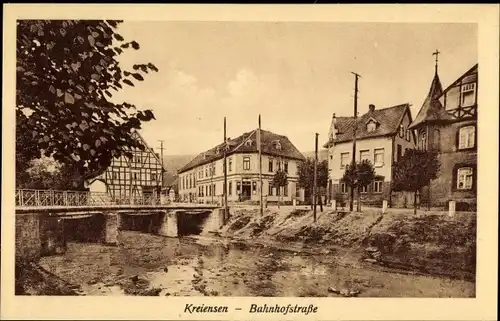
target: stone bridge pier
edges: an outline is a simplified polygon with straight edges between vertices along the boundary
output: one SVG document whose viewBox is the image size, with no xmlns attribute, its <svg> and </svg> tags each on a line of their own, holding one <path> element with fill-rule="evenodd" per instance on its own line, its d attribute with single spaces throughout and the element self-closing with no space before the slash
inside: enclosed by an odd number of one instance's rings
<svg viewBox="0 0 500 321">
<path fill-rule="evenodd" d="M 126 207 L 107 208 L 96 206 L 71 209 L 61 207 L 16 209 L 16 260 L 29 261 L 36 261 L 41 255 L 50 255 L 65 253 L 67 241 L 88 242 L 99 242 L 109 245 L 119 245 L 119 231 L 129 229 L 127 216 L 136 216 L 141 215 L 146 226 L 141 232 L 157 234 L 169 237 L 180 237 L 179 226 L 183 226 L 184 230 L 182 235 L 186 235 L 186 225 L 195 224 L 198 232 L 202 230 L 206 232 L 219 230 L 226 222 L 229 217 L 222 208 L 192 207 Z"/>
</svg>

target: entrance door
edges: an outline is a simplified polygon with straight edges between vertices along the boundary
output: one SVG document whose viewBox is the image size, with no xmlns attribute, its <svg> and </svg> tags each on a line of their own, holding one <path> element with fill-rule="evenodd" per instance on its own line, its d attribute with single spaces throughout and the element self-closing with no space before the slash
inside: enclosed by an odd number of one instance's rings
<svg viewBox="0 0 500 321">
<path fill-rule="evenodd" d="M 251 182 L 249 181 L 243 181 L 242 184 L 242 188 L 241 199 L 242 201 L 251 199 Z"/>
</svg>

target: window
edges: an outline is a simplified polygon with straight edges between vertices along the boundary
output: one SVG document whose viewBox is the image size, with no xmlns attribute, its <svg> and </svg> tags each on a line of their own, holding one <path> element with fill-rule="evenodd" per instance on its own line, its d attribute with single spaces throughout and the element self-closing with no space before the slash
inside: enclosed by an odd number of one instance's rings
<svg viewBox="0 0 500 321">
<path fill-rule="evenodd" d="M 112 178 L 115 179 L 119 179 L 119 173 L 114 171 L 112 173 Z"/>
<path fill-rule="evenodd" d="M 212 176 L 215 176 L 216 174 L 216 169 L 215 164 L 216 163 L 212 164 Z"/>
<path fill-rule="evenodd" d="M 206 177 L 210 176 L 208 174 L 208 166 L 205 166 L 205 177 Z"/>
<path fill-rule="evenodd" d="M 246 170 L 250 170 L 250 157 L 243 157 L 243 169 Z"/>
<path fill-rule="evenodd" d="M 475 104 L 476 88 L 476 84 L 474 83 L 468 83 L 470 84 L 465 84 L 461 86 L 461 92 L 460 97 L 461 107 L 465 107 L 472 106 Z"/>
<path fill-rule="evenodd" d="M 374 152 L 374 160 L 375 166 L 383 166 L 384 164 L 384 150 L 383 148 L 381 149 L 375 149 Z"/>
<path fill-rule="evenodd" d="M 228 171 L 231 172 L 232 170 L 232 160 L 230 157 L 228 160 L 228 169 L 229 167 Z"/>
<path fill-rule="evenodd" d="M 366 194 L 368 191 L 368 187 L 366 186 L 360 186 L 360 193 Z"/>
<path fill-rule="evenodd" d="M 151 181 L 156 181 L 156 172 L 152 172 L 151 175 Z"/>
<path fill-rule="evenodd" d="M 464 190 L 472 189 L 473 177 L 473 169 L 470 167 L 462 167 L 457 170 L 457 189 Z"/>
<path fill-rule="evenodd" d="M 341 167 L 345 167 L 349 162 L 349 154 L 348 152 L 346 153 L 341 153 Z"/>
<path fill-rule="evenodd" d="M 273 166 L 274 160 L 271 158 L 270 157 L 268 165 L 269 169 L 268 171 L 271 172 L 273 172 Z"/>
<path fill-rule="evenodd" d="M 232 194 L 232 182 L 228 182 L 228 195 L 231 196 Z"/>
<path fill-rule="evenodd" d="M 205 193 L 206 191 L 205 195 L 208 196 L 209 196 L 209 187 L 207 184 L 205 187 Z"/>
<path fill-rule="evenodd" d="M 134 179 L 138 179 L 138 173 L 133 173 L 133 177 Z"/>
<path fill-rule="evenodd" d="M 284 172 L 287 173 L 288 173 L 288 162 L 285 161 L 284 164 Z"/>
<path fill-rule="evenodd" d="M 273 195 L 273 187 L 271 183 L 272 182 L 269 182 L 268 189 L 268 195 L 271 196 Z"/>
<path fill-rule="evenodd" d="M 217 195 L 216 192 L 216 184 L 213 184 L 212 191 L 213 189 L 213 194 L 214 196 Z"/>
<path fill-rule="evenodd" d="M 399 135 L 402 139 L 405 135 L 405 130 L 403 125 L 401 124 L 400 126 Z"/>
<path fill-rule="evenodd" d="M 427 136 L 424 128 L 420 132 L 419 139 L 419 143 L 418 145 L 419 149 L 424 150 L 428 149 L 427 148 Z"/>
<path fill-rule="evenodd" d="M 405 139 L 409 142 L 410 141 L 410 137 L 411 133 L 409 129 L 406 130 L 406 135 Z"/>
<path fill-rule="evenodd" d="M 361 150 L 360 153 L 360 161 L 366 160 L 370 160 L 370 154 L 369 150 Z"/>
<path fill-rule="evenodd" d="M 367 131 L 370 132 L 371 132 L 375 131 L 376 127 L 376 123 L 373 121 L 369 121 L 367 124 Z"/>
<path fill-rule="evenodd" d="M 382 191 L 382 181 L 374 181 L 373 184 L 373 193 L 381 193 Z"/>
<path fill-rule="evenodd" d="M 475 144 L 475 126 L 467 126 L 459 129 L 459 135 L 458 148 L 461 149 L 473 148 Z"/>
<path fill-rule="evenodd" d="M 347 187 L 346 183 L 340 183 L 340 191 L 342 194 L 346 194 L 347 192 Z"/>
<path fill-rule="evenodd" d="M 433 138 L 433 149 L 439 151 L 440 149 L 440 131 L 439 129 L 435 129 L 434 131 Z"/>
<path fill-rule="evenodd" d="M 236 189 L 238 196 L 240 194 L 241 184 L 242 183 L 238 181 L 236 185 Z"/>
<path fill-rule="evenodd" d="M 252 146 L 252 142 L 253 143 L 251 139 L 248 139 L 245 143 L 246 146 Z"/>
<path fill-rule="evenodd" d="M 281 171 L 281 161 L 278 160 L 277 163 L 277 170 L 280 171 Z"/>
<path fill-rule="evenodd" d="M 275 141 L 274 145 L 277 150 L 281 150 L 282 148 L 281 144 L 279 140 Z"/>
<path fill-rule="evenodd" d="M 257 189 L 257 182 L 253 181 L 255 182 L 252 182 L 252 193 L 255 194 Z"/>
<path fill-rule="evenodd" d="M 397 144 L 397 150 L 396 161 L 399 161 L 401 159 L 402 155 L 402 146 L 399 144 Z"/>
<path fill-rule="evenodd" d="M 285 184 L 284 188 L 283 186 L 284 192 L 284 196 L 287 197 L 288 195 L 288 184 L 289 183 Z"/>
</svg>

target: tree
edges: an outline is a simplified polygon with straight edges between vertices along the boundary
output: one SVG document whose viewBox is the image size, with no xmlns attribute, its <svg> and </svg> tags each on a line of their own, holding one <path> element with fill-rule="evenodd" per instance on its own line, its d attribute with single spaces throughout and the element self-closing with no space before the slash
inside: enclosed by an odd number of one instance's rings
<svg viewBox="0 0 500 321">
<path fill-rule="evenodd" d="M 429 185 L 431 180 L 436 178 L 440 167 L 440 163 L 435 152 L 415 149 L 407 149 L 399 161 L 394 164 L 393 171 L 393 191 L 406 191 L 414 193 L 414 214 L 417 214 L 417 194 L 421 189 L 423 187 Z"/>
<path fill-rule="evenodd" d="M 280 169 L 275 172 L 272 183 L 274 187 L 276 187 L 277 190 L 279 195 L 278 202 L 278 208 L 280 208 L 280 204 L 283 192 L 280 192 L 281 188 L 287 186 L 288 181 L 286 172 Z"/>
<path fill-rule="evenodd" d="M 133 65 L 132 71 L 123 70 L 116 58 L 128 48 L 139 49 L 139 44 L 135 41 L 126 42 L 116 30 L 121 21 L 113 20 L 17 20 L 16 129 L 16 173 L 16 177 L 21 178 L 30 161 L 43 155 L 52 157 L 58 162 L 69 165 L 85 177 L 108 166 L 113 158 L 123 154 L 131 158 L 130 148 L 145 148 L 130 135 L 133 130 L 141 128 L 141 123 L 155 118 L 151 110 L 137 110 L 135 106 L 126 102 L 116 103 L 111 101 L 113 91 L 119 91 L 126 86 L 134 86 L 134 81 L 142 81 L 146 72 L 159 70 L 151 63 Z"/>
<path fill-rule="evenodd" d="M 357 189 L 357 212 L 361 211 L 360 190 L 362 187 L 366 187 L 371 184 L 376 176 L 374 167 L 369 160 L 361 160 L 363 161 L 356 163 L 354 167 L 353 164 L 349 164 L 346 166 L 344 174 L 342 179 L 350 189 Z"/>
<path fill-rule="evenodd" d="M 298 183 L 299 187 L 304 188 L 306 192 L 306 195 L 311 195 L 311 201 L 313 196 L 312 194 L 314 179 L 314 158 L 307 158 L 306 161 L 302 162 L 298 165 Z M 328 183 L 329 174 L 328 169 L 328 163 L 327 159 L 322 161 L 318 162 L 317 169 L 317 187 L 322 190 L 325 191 L 327 187 Z M 321 201 L 320 203 L 321 207 L 322 205 Z M 313 202 L 311 202 L 312 207 Z"/>
</svg>

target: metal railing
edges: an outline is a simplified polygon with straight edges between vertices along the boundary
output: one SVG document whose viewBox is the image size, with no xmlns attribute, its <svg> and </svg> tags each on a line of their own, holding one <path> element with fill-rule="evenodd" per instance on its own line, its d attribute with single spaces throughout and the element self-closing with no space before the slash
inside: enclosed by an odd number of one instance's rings
<svg viewBox="0 0 500 321">
<path fill-rule="evenodd" d="M 15 205 L 18 207 L 30 207 L 53 206 L 73 206 L 114 205 L 156 205 L 169 203 L 166 197 L 163 201 L 159 196 L 153 194 L 135 195 L 131 197 L 115 198 L 111 197 L 108 193 L 104 192 L 74 191 L 46 190 L 18 189 L 15 193 Z"/>
</svg>

